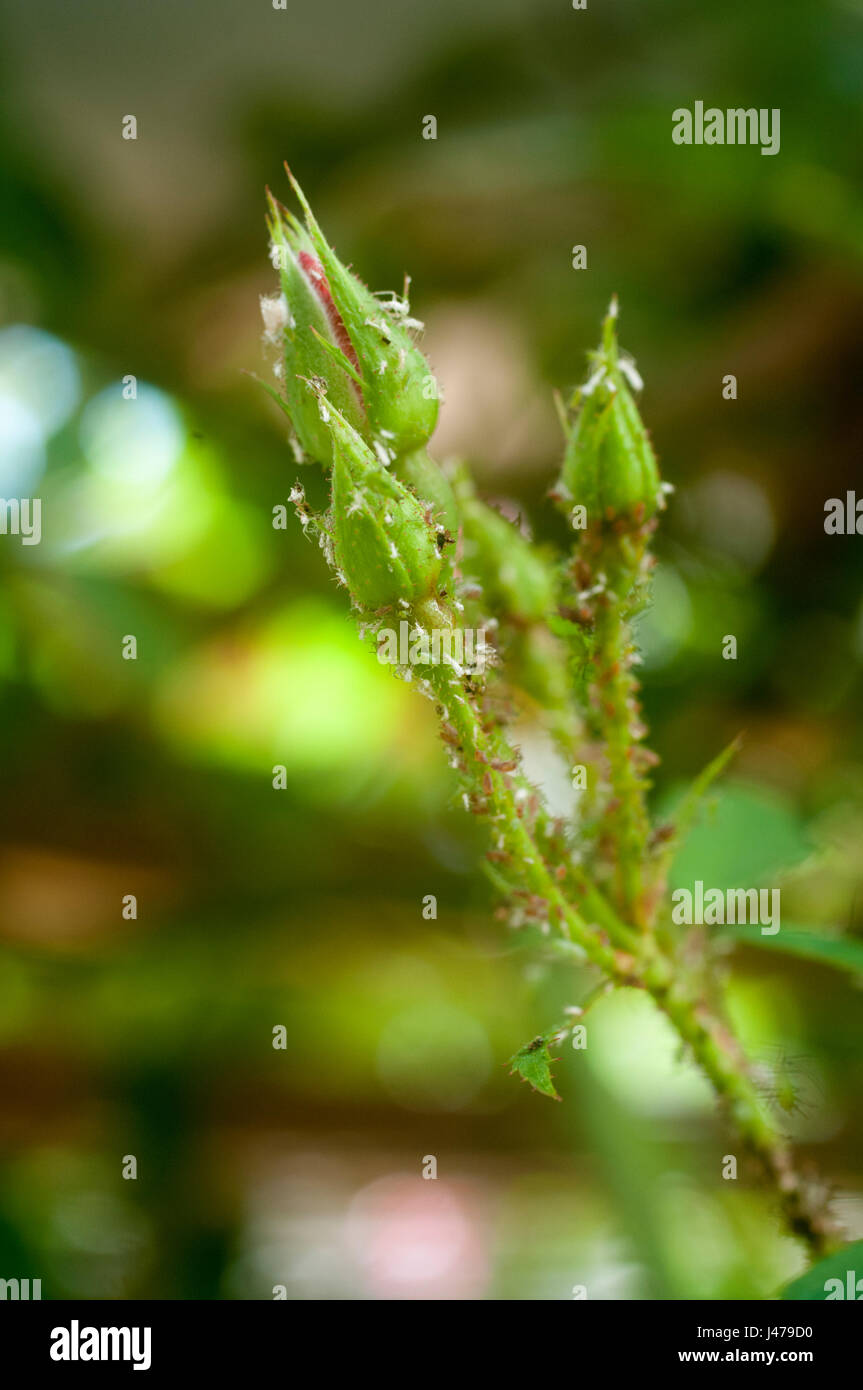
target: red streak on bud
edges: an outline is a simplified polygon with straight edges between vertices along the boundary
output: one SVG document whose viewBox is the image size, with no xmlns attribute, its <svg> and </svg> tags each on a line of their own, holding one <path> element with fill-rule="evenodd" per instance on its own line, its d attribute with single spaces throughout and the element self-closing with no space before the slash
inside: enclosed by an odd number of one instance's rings
<svg viewBox="0 0 863 1390">
<path fill-rule="evenodd" d="M 323 268 L 318 260 L 308 252 L 300 250 L 298 258 L 299 264 L 323 308 L 335 342 L 360 375 L 361 371 L 359 361 L 349 335 L 335 303 Z M 357 387 L 357 391 L 361 398 L 361 393 Z"/>
</svg>

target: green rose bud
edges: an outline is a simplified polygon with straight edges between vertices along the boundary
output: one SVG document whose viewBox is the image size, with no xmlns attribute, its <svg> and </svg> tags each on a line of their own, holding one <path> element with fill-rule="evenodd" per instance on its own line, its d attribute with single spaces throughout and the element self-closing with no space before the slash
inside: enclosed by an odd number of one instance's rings
<svg viewBox="0 0 863 1390">
<path fill-rule="evenodd" d="M 262 301 L 266 337 L 284 352 L 278 370 L 283 379 L 284 405 L 302 450 L 314 460 L 328 464 L 332 457 L 332 439 L 320 417 L 319 403 L 302 378 L 326 382 L 329 398 L 345 419 L 360 432 L 369 432 L 361 389 L 349 370 L 334 366 L 332 347 L 339 342 L 349 345 L 325 292 L 325 282 L 317 281 L 307 267 L 318 265 L 313 244 L 302 226 L 296 226 L 289 241 L 282 215 L 275 201 L 270 197 L 271 216 L 268 222 L 274 255 L 280 272 L 281 297 Z"/>
<path fill-rule="evenodd" d="M 428 503 L 435 518 L 454 534 L 458 531 L 459 519 L 458 509 L 451 482 L 443 470 L 429 455 L 424 448 L 401 456 L 393 463 L 393 472 L 423 500 Z"/>
<path fill-rule="evenodd" d="M 631 389 L 640 390 L 641 382 L 632 362 L 619 354 L 616 336 L 617 304 L 614 300 L 604 323 L 602 345 L 592 357 L 593 370 L 587 382 L 575 392 L 571 405 L 578 411 L 574 421 L 563 420 L 567 439 L 563 468 L 555 495 L 575 521 L 575 507 L 585 507 L 587 527 L 622 521 L 638 525 L 650 518 L 662 504 L 662 489 L 655 455 L 639 415 Z"/>
<path fill-rule="evenodd" d="M 323 422 L 332 440 L 332 503 L 328 521 L 335 564 L 358 607 L 374 612 L 398 605 L 408 610 L 434 609 L 443 564 L 441 553 L 446 534 L 431 518 L 428 509 L 405 484 L 381 466 L 371 449 L 326 397 L 319 386 L 315 389 Z"/>
<path fill-rule="evenodd" d="M 464 548 L 462 567 L 466 575 L 477 577 L 493 609 L 503 612 L 508 619 L 518 624 L 527 624 L 544 621 L 555 608 L 555 587 L 553 571 L 518 529 L 493 508 L 478 498 L 466 469 L 461 469 L 453 483 L 463 530 Z"/>
<path fill-rule="evenodd" d="M 308 398 L 300 403 L 296 377 L 317 378 L 325 382 L 327 395 L 341 415 L 375 450 L 385 463 L 404 453 L 425 446 L 434 430 L 438 413 L 438 387 L 427 363 L 408 331 L 421 326 L 408 317 L 408 303 L 392 295 L 388 303 L 382 303 L 344 266 L 326 240 L 300 187 L 288 172 L 305 216 L 306 226 L 271 198 L 269 226 L 286 306 L 284 371 L 286 399 L 302 448 L 324 464 L 331 462 L 330 442 L 310 410 Z"/>
</svg>

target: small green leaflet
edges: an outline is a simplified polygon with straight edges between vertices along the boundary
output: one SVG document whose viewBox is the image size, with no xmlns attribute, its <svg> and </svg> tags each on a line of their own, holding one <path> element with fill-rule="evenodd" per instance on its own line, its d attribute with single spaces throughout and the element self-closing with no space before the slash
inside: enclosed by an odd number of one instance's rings
<svg viewBox="0 0 863 1390">
<path fill-rule="evenodd" d="M 743 738 L 739 735 L 706 766 L 684 794 L 674 810 L 672 826 L 673 833 L 663 852 L 658 858 L 655 879 L 664 884 L 674 858 L 696 822 L 710 787 L 740 749 Z"/>
<path fill-rule="evenodd" d="M 540 1035 L 524 1046 L 509 1059 L 510 1075 L 517 1074 L 535 1090 L 556 1100 L 562 1100 L 553 1084 L 550 1068 L 552 1062 L 558 1060 L 550 1057 L 549 1042 L 558 1035 L 557 1030 L 545 1035 Z"/>
<path fill-rule="evenodd" d="M 785 1287 L 781 1292 L 781 1299 L 788 1301 L 831 1301 L 835 1299 L 851 1299 L 858 1301 L 863 1295 L 863 1287 L 858 1293 L 857 1278 L 863 1280 L 863 1239 L 846 1246 L 819 1262 Z"/>
</svg>

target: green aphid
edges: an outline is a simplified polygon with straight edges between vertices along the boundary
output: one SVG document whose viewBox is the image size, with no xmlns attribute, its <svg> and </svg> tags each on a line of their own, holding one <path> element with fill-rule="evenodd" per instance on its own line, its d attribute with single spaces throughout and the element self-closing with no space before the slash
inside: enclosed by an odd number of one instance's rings
<svg viewBox="0 0 863 1390">
<path fill-rule="evenodd" d="M 792 1113 L 797 1105 L 797 1089 L 793 1079 L 787 1071 L 779 1070 L 775 1077 L 775 1098 L 777 1103 L 784 1112 Z"/>
</svg>

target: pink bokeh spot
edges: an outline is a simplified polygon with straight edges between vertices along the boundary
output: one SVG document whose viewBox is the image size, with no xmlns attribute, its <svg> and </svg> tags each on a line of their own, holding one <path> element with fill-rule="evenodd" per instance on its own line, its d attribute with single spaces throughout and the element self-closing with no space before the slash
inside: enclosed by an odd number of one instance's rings
<svg viewBox="0 0 863 1390">
<path fill-rule="evenodd" d="M 466 1299 L 481 1296 L 488 1278 L 488 1259 L 478 1214 L 467 1190 L 460 1190 L 439 1180 L 424 1180 L 418 1172 L 416 1178 L 402 1175 L 383 1178 L 361 1190 L 354 1199 L 348 1217 L 348 1239 L 363 1270 L 371 1296 L 386 1299 Z"/>
</svg>

